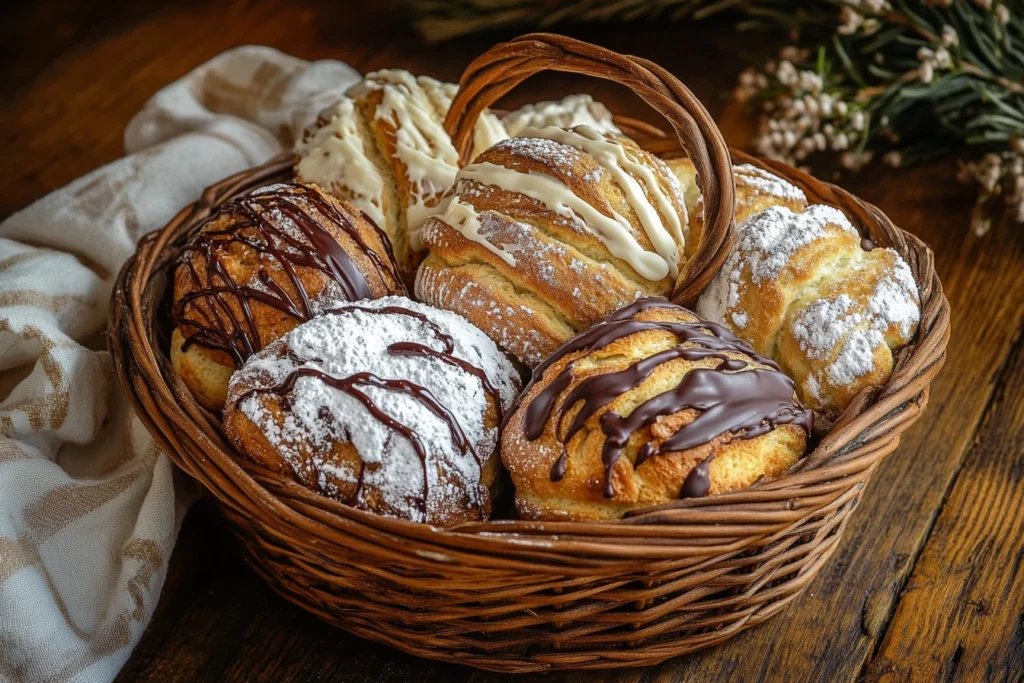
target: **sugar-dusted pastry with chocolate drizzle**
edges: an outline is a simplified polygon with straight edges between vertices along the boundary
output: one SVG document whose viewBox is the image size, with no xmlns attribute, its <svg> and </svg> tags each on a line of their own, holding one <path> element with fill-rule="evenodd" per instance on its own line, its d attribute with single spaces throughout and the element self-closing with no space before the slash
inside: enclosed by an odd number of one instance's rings
<svg viewBox="0 0 1024 683">
<path fill-rule="evenodd" d="M 822 425 L 835 418 L 861 390 L 884 385 L 893 370 L 895 352 L 913 339 L 920 318 L 918 289 L 909 267 L 893 249 L 877 248 L 860 235 L 844 214 L 831 206 L 813 205 L 800 213 L 778 205 L 755 214 L 738 226 L 738 245 L 698 302 L 697 311 L 702 317 L 725 324 L 736 334 L 750 341 L 757 351 L 775 359 L 797 383 L 802 401 L 823 416 Z"/>
<path fill-rule="evenodd" d="M 760 479 L 778 477 L 804 454 L 814 414 L 797 401 L 793 381 L 778 370 L 778 366 L 719 325 L 700 320 L 694 314 L 662 298 L 644 298 L 624 308 L 565 344 L 534 370 L 534 377 L 509 415 L 502 436 L 502 458 L 515 484 L 517 513 L 527 519 L 615 519 L 630 510 L 684 498 L 717 494 L 749 486 Z"/>
<path fill-rule="evenodd" d="M 466 316 L 520 361 L 535 366 L 563 342 L 638 297 L 669 294 L 685 261 L 687 216 L 678 182 L 664 163 L 625 138 L 603 134 L 585 125 L 569 130 L 553 127 L 525 129 L 520 136 L 497 144 L 459 171 L 455 186 L 438 213 L 425 223 L 422 238 L 431 251 L 417 274 L 416 293 L 423 300 Z"/>
<path fill-rule="evenodd" d="M 509 136 L 516 137 L 528 128 L 540 128 L 551 126 L 567 129 L 580 125 L 585 125 L 602 133 L 621 135 L 621 131 L 614 122 L 613 114 L 602 103 L 594 101 L 590 95 L 582 94 L 568 95 L 561 100 L 540 102 L 525 105 L 504 115 L 501 120 Z"/>
<path fill-rule="evenodd" d="M 295 151 L 300 157 L 295 170 L 300 181 L 317 183 L 336 196 L 346 200 L 365 212 L 391 239 L 400 269 L 410 281 L 422 256 L 423 245 L 419 237 L 420 228 L 441 197 L 452 186 L 458 167 L 458 156 L 442 123 L 458 86 L 400 70 L 383 70 L 368 74 L 365 79 L 351 88 L 340 102 L 322 112 L 315 123 L 296 144 Z M 507 136 L 501 123 L 492 113 L 484 112 L 476 124 L 474 141 L 475 151 L 481 151 Z"/>
<path fill-rule="evenodd" d="M 735 219 L 738 225 L 753 215 L 771 206 L 784 206 L 798 212 L 803 210 L 808 204 L 806 196 L 798 187 L 776 175 L 752 164 L 740 164 L 733 167 L 736 203 Z M 684 157 L 665 161 L 676 176 L 683 190 L 687 210 L 690 217 L 690 232 L 687 255 L 699 244 L 703 229 L 703 199 L 696 181 L 696 171 L 691 161 Z"/>
<path fill-rule="evenodd" d="M 299 324 L 341 301 L 366 299 L 405 292 L 385 235 L 358 211 L 311 185 L 279 184 L 259 189 L 226 204 L 184 244 L 176 263 L 172 312 L 174 323 L 171 344 L 172 364 L 199 402 L 217 412 L 224 404 L 229 377 L 246 359 Z"/>
<path fill-rule="evenodd" d="M 232 378 L 223 427 L 238 450 L 261 464 L 292 477 L 309 488 L 350 505 L 381 514 L 444 527 L 487 518 L 500 465 L 496 452 L 499 423 L 519 389 L 519 378 L 511 363 L 483 333 L 455 314 L 430 308 L 401 297 L 386 298 L 343 305 L 303 324 L 250 359 Z"/>
</svg>

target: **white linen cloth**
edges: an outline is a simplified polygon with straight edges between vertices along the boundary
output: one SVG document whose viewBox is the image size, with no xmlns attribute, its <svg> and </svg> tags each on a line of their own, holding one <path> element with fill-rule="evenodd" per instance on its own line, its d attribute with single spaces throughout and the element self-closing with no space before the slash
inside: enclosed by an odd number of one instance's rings
<svg viewBox="0 0 1024 683">
<path fill-rule="evenodd" d="M 290 146 L 297 133 L 359 77 L 349 66 L 335 61 L 305 62 L 268 48 L 248 46 L 225 52 L 156 94 L 132 120 L 125 133 L 126 156 L 50 194 L 0 224 L 0 681 L 108 681 L 114 678 L 140 638 L 156 605 L 180 522 L 191 496 L 175 485 L 172 464 L 129 410 L 116 384 L 102 334 L 114 278 L 142 235 L 162 226 L 212 182 L 262 162 Z"/>
</svg>

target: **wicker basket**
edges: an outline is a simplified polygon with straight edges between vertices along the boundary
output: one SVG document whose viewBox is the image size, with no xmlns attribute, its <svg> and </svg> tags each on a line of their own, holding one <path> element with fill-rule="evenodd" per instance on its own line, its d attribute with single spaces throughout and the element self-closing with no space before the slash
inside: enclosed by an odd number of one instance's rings
<svg viewBox="0 0 1024 683">
<path fill-rule="evenodd" d="M 290 155 L 216 184 L 163 229 L 144 238 L 120 274 L 114 291 L 108 335 L 118 375 L 140 418 L 173 460 L 217 497 L 255 570 L 284 597 L 333 625 L 414 654 L 498 671 L 525 672 L 649 665 L 720 642 L 778 612 L 808 585 L 834 550 L 873 470 L 925 408 L 929 385 L 942 364 L 949 331 L 949 310 L 927 246 L 897 228 L 876 208 L 835 187 L 781 164 L 759 161 L 734 151 L 732 158 L 766 168 L 803 188 L 810 200 L 839 206 L 877 244 L 894 247 L 908 262 L 921 290 L 922 316 L 917 340 L 898 355 L 895 371 L 884 389 L 861 394 L 814 450 L 781 479 L 729 494 L 679 501 L 604 523 L 477 522 L 445 530 L 364 512 L 318 495 L 237 455 L 223 436 L 219 418 L 198 406 L 167 358 L 167 267 L 182 242 L 218 205 L 250 189 L 288 176 L 293 161 Z M 533 35 L 495 47 L 468 67 L 447 123 L 459 150 L 467 150 L 472 123 L 481 110 L 531 74 L 543 69 L 585 73 L 625 83 L 663 114 L 678 134 L 678 141 L 642 123 L 620 121 L 651 149 L 666 154 L 680 154 L 680 142 L 699 170 L 707 202 L 707 238 L 677 287 L 676 299 L 689 304 L 721 265 L 733 241 L 733 188 L 729 152 L 708 113 L 676 79 L 655 64 L 557 36 Z"/>
</svg>

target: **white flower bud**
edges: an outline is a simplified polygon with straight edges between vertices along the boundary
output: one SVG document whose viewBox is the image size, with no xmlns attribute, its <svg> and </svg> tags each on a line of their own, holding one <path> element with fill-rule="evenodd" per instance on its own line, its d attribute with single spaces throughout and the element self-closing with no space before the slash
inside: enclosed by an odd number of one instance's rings
<svg viewBox="0 0 1024 683">
<path fill-rule="evenodd" d="M 864 130 L 866 121 L 864 113 L 860 110 L 856 110 L 851 115 L 851 124 L 855 131 L 861 132 L 860 131 Z"/>
<path fill-rule="evenodd" d="M 950 54 L 943 46 L 935 52 L 934 64 L 937 68 L 944 69 L 950 68 L 952 62 Z"/>
<path fill-rule="evenodd" d="M 882 162 L 894 168 L 898 168 L 902 163 L 902 156 L 899 151 L 893 150 L 883 155 Z"/>
<path fill-rule="evenodd" d="M 836 114 L 842 117 L 845 117 L 848 111 L 848 106 L 843 100 L 838 100 L 834 103 Z"/>
<path fill-rule="evenodd" d="M 832 145 L 832 149 L 836 151 L 841 151 L 847 149 L 849 146 L 849 139 L 845 132 L 840 132 L 833 138 Z"/>
<path fill-rule="evenodd" d="M 1010 14 L 1009 10 L 1006 6 L 1001 4 L 995 8 L 995 13 L 996 17 L 1000 24 L 1004 26 L 1008 24 L 1010 20 Z"/>
<path fill-rule="evenodd" d="M 941 37 L 942 45 L 946 47 L 951 47 L 959 44 L 959 37 L 955 28 L 949 25 L 944 25 L 942 31 Z"/>
<path fill-rule="evenodd" d="M 934 79 L 934 69 L 931 63 L 926 62 L 921 64 L 917 71 L 919 79 L 924 83 L 927 84 L 931 83 Z"/>
<path fill-rule="evenodd" d="M 827 147 L 827 141 L 824 135 L 820 132 L 814 134 L 813 139 L 815 147 L 818 151 L 824 151 Z"/>
</svg>

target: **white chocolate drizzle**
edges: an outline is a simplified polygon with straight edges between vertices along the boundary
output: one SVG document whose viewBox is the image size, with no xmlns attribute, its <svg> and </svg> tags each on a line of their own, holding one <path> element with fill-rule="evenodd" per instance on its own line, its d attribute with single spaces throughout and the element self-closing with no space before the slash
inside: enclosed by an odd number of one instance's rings
<svg viewBox="0 0 1024 683">
<path fill-rule="evenodd" d="M 296 143 L 296 153 L 301 156 L 296 170 L 300 179 L 318 184 L 333 195 L 343 197 L 365 213 L 382 229 L 386 228 L 383 207 L 384 181 L 379 170 L 367 154 L 363 137 L 359 132 L 356 113 L 353 100 L 346 97 L 320 116 L 327 121 Z"/>
<path fill-rule="evenodd" d="M 405 210 L 407 232 L 410 246 L 417 251 L 424 249 L 419 233 L 425 220 L 437 211 L 435 205 L 439 197 L 453 184 L 458 168 L 458 156 L 443 126 L 443 120 L 458 89 L 457 85 L 399 70 L 384 70 L 368 74 L 366 79 L 349 89 L 346 97 L 329 112 L 330 118 L 295 146 L 300 158 L 297 170 L 301 179 L 320 184 L 334 194 L 348 200 L 361 209 L 382 228 L 387 228 L 383 209 L 385 181 L 364 145 L 377 145 L 371 133 L 362 131 L 355 101 L 372 92 L 382 91 L 382 98 L 373 115 L 376 120 L 389 120 L 395 129 L 396 157 L 405 166 L 411 190 Z M 508 137 L 498 117 L 485 111 L 479 118 L 474 130 L 474 155 Z"/>
<path fill-rule="evenodd" d="M 541 128 L 527 128 L 520 135 L 524 137 L 549 139 L 582 151 L 590 155 L 617 182 L 655 249 L 667 263 L 670 274 L 674 277 L 678 276 L 679 248 L 685 244 L 685 237 L 679 211 L 685 212 L 683 197 L 677 196 L 674 203 L 665 191 L 651 167 L 629 156 L 625 147 L 617 140 L 605 137 L 602 133 L 586 125 L 579 125 L 571 131 L 552 126 Z M 643 186 L 638 182 L 637 177 L 643 180 Z"/>
<path fill-rule="evenodd" d="M 439 208 L 438 218 L 462 234 L 466 238 L 483 246 L 500 257 L 511 266 L 515 267 L 517 262 L 512 252 L 506 248 L 515 245 L 507 245 L 497 246 L 487 239 L 481 232 L 481 213 L 472 205 L 460 201 L 458 195 L 452 195 L 444 200 Z M 483 213 L 495 213 L 492 211 L 484 211 Z"/>
<path fill-rule="evenodd" d="M 524 173 L 489 162 L 478 162 L 462 168 L 458 175 L 459 180 L 471 180 L 507 191 L 520 193 L 540 202 L 551 211 L 578 224 L 582 221 L 582 229 L 597 236 L 613 255 L 626 261 L 641 276 L 652 281 L 659 281 L 670 274 L 670 266 L 661 255 L 645 250 L 638 242 L 631 226 L 625 218 L 612 209 L 612 216 L 606 215 L 578 196 L 565 184 L 556 178 L 536 172 Z M 456 224 L 461 221 L 457 216 L 450 221 L 442 217 L 445 222 L 461 230 Z M 480 235 L 475 239 L 472 233 L 462 233 L 475 241 L 483 239 Z"/>
</svg>

